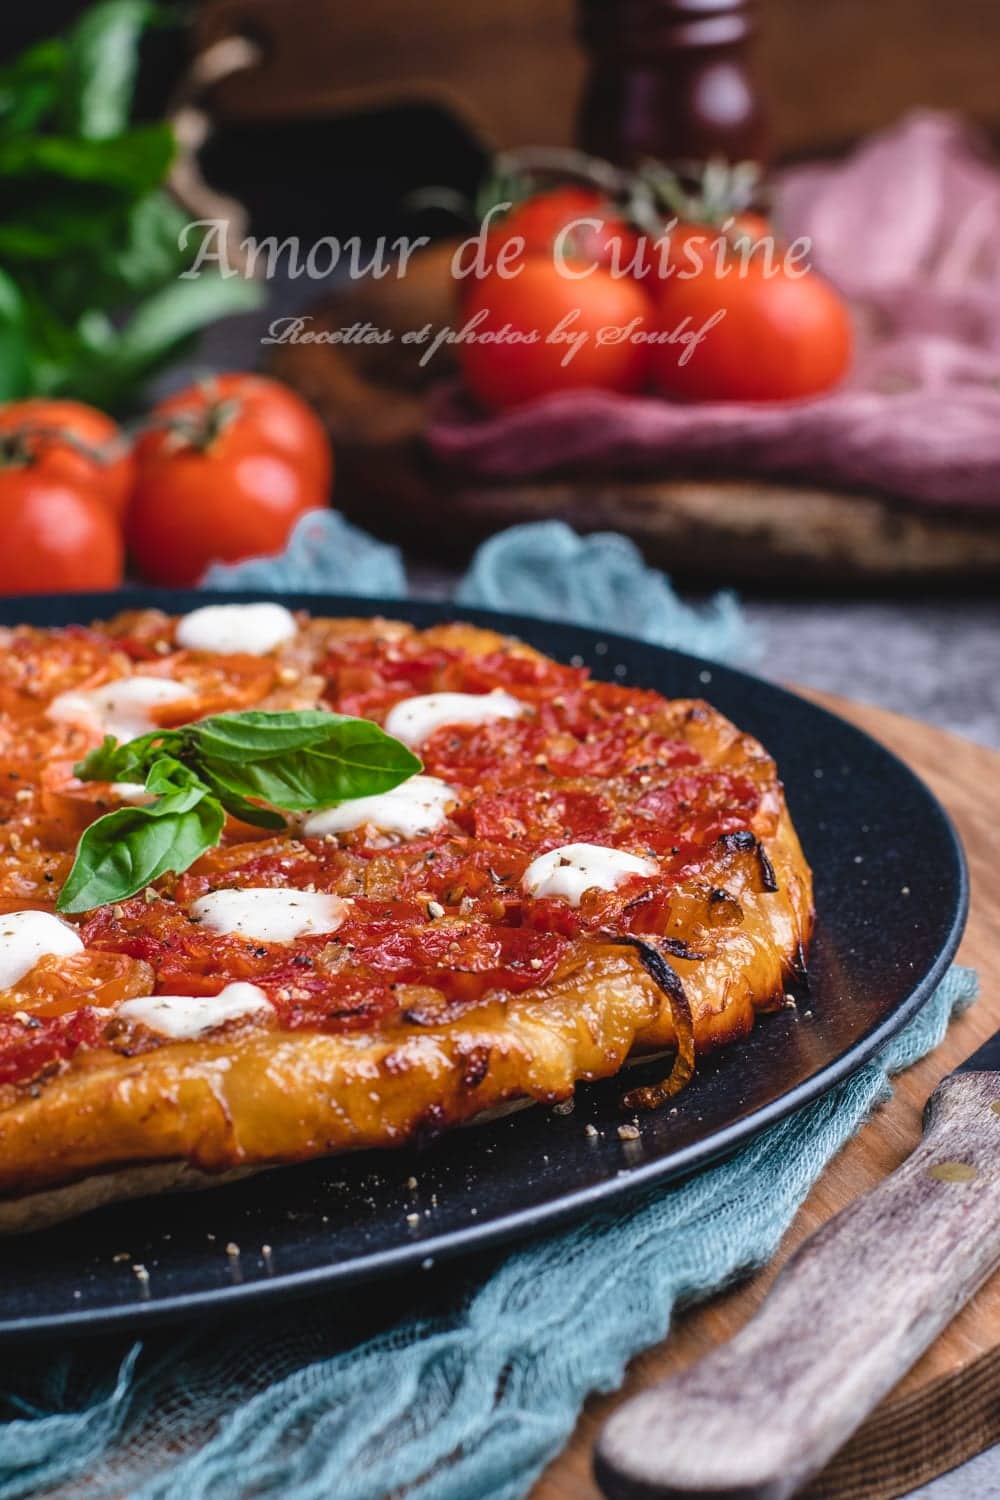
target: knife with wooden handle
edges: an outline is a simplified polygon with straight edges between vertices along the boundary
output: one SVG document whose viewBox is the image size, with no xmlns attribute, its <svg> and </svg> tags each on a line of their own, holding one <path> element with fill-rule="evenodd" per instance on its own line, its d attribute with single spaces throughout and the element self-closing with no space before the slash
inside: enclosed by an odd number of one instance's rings
<svg viewBox="0 0 1000 1500">
<path fill-rule="evenodd" d="M 610 1500 L 785 1500 L 817 1473 L 1000 1263 L 1000 1039 L 1000 1032 L 936 1087 L 927 1105 L 923 1140 L 900 1169 L 830 1220 L 803 1244 L 783 1269 L 759 1312 L 736 1337 L 683 1372 L 625 1402 L 606 1423 L 595 1450 L 595 1477 Z"/>
</svg>

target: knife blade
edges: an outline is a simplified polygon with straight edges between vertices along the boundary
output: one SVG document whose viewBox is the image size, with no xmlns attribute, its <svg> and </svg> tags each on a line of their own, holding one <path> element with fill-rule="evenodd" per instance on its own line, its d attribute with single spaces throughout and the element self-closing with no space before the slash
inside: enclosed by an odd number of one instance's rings
<svg viewBox="0 0 1000 1500">
<path fill-rule="evenodd" d="M 599 1437 L 594 1456 L 595 1477 L 610 1500 L 787 1500 L 821 1469 L 1000 1263 L 1000 1035 L 999 1031 L 939 1083 L 927 1103 L 922 1141 L 898 1170 L 821 1226 L 786 1263 L 756 1316 L 732 1339 L 689 1368 L 628 1400 L 613 1413 Z"/>
</svg>

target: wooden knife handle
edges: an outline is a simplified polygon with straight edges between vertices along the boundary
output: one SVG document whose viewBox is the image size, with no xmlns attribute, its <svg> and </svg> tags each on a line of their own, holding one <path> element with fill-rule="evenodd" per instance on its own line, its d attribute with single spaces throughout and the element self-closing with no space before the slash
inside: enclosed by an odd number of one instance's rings
<svg viewBox="0 0 1000 1500">
<path fill-rule="evenodd" d="M 606 1423 L 595 1452 L 595 1474 L 611 1500 L 669 1500 L 710 1496 L 726 1500 L 780 1500 L 793 1494 L 824 1465 L 1000 1263 L 1000 1074 L 971 1072 L 946 1078 L 929 1100 L 923 1141 L 897 1172 L 828 1221 L 786 1264 L 760 1311 L 735 1338 L 683 1372 L 625 1402 Z"/>
</svg>

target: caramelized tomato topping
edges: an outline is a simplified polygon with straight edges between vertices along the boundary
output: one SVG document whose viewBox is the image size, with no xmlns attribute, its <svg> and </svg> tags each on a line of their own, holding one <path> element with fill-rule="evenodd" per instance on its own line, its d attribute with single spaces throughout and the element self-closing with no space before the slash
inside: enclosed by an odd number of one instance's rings
<svg viewBox="0 0 1000 1500">
<path fill-rule="evenodd" d="M 592 681 L 585 669 L 536 658 L 514 646 L 473 656 L 442 643 L 439 633 L 352 633 L 315 622 L 305 628 L 307 667 L 327 708 L 380 721 L 404 698 L 434 692 L 486 693 L 501 688 L 526 705 L 522 718 L 441 728 L 419 748 L 427 772 L 454 787 L 458 800 L 443 828 L 403 843 L 368 827 L 330 839 L 274 836 L 231 823 L 222 843 L 181 876 L 159 881 L 159 893 L 96 910 L 81 926 L 81 936 L 97 965 L 117 955 L 134 985 L 139 974 L 160 993 L 212 994 L 237 979 L 260 985 L 271 999 L 278 1028 L 342 1032 L 392 1024 L 431 1024 L 458 1008 L 550 983 L 602 931 L 667 934 L 679 899 L 706 903 L 722 862 L 753 861 L 753 845 L 719 845 L 723 836 L 766 823 L 774 768 L 765 756 L 748 757 L 738 735 L 722 746 L 710 735 L 711 759 L 698 748 L 705 709 L 640 689 Z M 60 690 L 91 686 L 133 670 L 180 678 L 194 689 L 186 714 L 275 706 L 282 678 L 273 659 L 176 651 L 173 621 L 151 611 L 125 615 L 105 627 L 10 631 L 0 667 L 0 905 L 51 908 L 81 829 L 107 808 L 106 790 L 73 784 L 72 764 L 82 750 L 78 731 L 47 723 L 44 706 Z M 353 903 L 337 932 L 279 944 L 213 934 L 187 917 L 189 903 L 211 889 L 267 885 L 331 892 Z M 61 998 L 24 1021 L 0 1000 L 0 1084 L 29 1080 L 83 1049 L 122 1045 L 92 990 L 74 1008 Z M 560 899 L 529 899 L 520 878 L 531 859 L 563 843 L 604 844 L 657 860 L 658 874 L 631 878 L 613 891 L 590 890 L 577 908 Z M 161 1039 L 130 1030 L 128 1050 L 160 1045 Z"/>
<path fill-rule="evenodd" d="M 84 1006 L 67 1014 L 43 1018 L 32 1018 L 27 1022 L 10 1015 L 0 1014 L 0 1086 L 35 1078 L 74 1055 L 79 1049 L 100 1047 L 109 1021 L 108 1013 Z"/>
</svg>

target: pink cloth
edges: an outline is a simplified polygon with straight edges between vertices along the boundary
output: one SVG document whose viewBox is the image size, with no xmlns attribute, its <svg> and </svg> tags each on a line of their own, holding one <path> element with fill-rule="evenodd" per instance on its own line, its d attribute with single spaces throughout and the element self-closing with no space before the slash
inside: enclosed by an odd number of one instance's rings
<svg viewBox="0 0 1000 1500">
<path fill-rule="evenodd" d="M 872 488 L 919 503 L 1000 508 L 1000 172 L 973 131 L 952 116 L 920 112 L 865 142 L 843 162 L 787 169 L 777 183 L 777 218 L 786 237 L 810 235 L 813 263 L 848 295 L 859 316 L 859 353 L 849 383 L 829 396 L 793 404 L 677 404 L 651 397 L 624 397 L 593 391 L 554 395 L 515 412 L 491 416 L 474 415 L 456 391 L 447 392 L 429 430 L 428 443 L 439 460 L 474 477 L 514 480 L 565 469 L 625 472 L 703 469 L 795 475 L 829 483 Z"/>
</svg>

